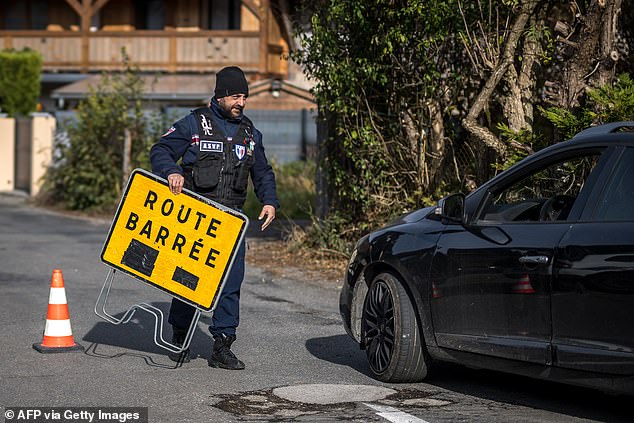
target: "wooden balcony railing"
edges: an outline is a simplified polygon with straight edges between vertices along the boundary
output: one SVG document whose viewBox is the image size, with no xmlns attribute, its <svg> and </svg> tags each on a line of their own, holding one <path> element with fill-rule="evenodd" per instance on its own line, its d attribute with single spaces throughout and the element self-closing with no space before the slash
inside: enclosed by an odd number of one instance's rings
<svg viewBox="0 0 634 423">
<path fill-rule="evenodd" d="M 247 72 L 280 72 L 283 66 L 280 59 L 277 46 L 268 45 L 267 59 L 261 60 L 262 49 L 259 31 L 201 31 L 189 32 L 167 31 L 99 31 L 87 33 L 72 31 L 0 31 L 0 47 L 19 49 L 27 47 L 41 53 L 43 57 L 43 67 L 45 71 L 76 71 L 85 72 L 122 69 L 121 49 L 125 48 L 131 62 L 143 71 L 182 72 L 209 72 L 230 64 L 240 66 Z M 263 62 L 269 69 L 261 69 Z"/>
</svg>

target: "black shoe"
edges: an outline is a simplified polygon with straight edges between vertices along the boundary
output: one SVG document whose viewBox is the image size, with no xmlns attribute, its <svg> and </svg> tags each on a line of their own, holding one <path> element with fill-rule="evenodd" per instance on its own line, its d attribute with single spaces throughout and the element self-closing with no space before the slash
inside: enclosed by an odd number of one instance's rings
<svg viewBox="0 0 634 423">
<path fill-rule="evenodd" d="M 236 339 L 236 335 L 228 335 L 222 334 L 222 335 L 214 337 L 214 344 L 211 359 L 209 362 L 209 366 L 232 370 L 241 370 L 245 368 L 244 363 L 238 359 L 230 349 L 231 345 Z"/>
<path fill-rule="evenodd" d="M 188 348 L 179 353 L 173 352 L 168 353 L 168 358 L 173 361 L 179 363 L 190 363 L 190 352 L 189 348 Z M 177 328 L 173 327 L 172 343 L 180 348 L 184 343 L 187 331 Z"/>
</svg>

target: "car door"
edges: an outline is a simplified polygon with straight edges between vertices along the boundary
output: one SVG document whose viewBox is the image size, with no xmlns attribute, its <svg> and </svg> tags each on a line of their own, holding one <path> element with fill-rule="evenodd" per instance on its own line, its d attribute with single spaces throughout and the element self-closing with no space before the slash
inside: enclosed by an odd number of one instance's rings
<svg viewBox="0 0 634 423">
<path fill-rule="evenodd" d="M 554 276 L 552 298 L 553 345 L 555 354 L 555 366 L 619 375 L 634 375 L 634 148 L 622 148 L 612 165 L 608 166 L 589 203 L 580 220 L 565 235 L 561 241 L 554 266 Z"/>
<path fill-rule="evenodd" d="M 601 155 L 596 150 L 580 152 L 562 157 L 547 157 L 540 163 L 533 163 L 530 169 L 517 171 L 490 187 L 472 224 L 466 225 L 449 225 L 440 237 L 432 269 L 432 316 L 436 340 L 439 346 L 482 354 L 544 364 L 551 362 L 551 284 L 555 250 L 571 225 L 569 219 L 580 210 L 590 188 L 590 176 Z"/>
</svg>

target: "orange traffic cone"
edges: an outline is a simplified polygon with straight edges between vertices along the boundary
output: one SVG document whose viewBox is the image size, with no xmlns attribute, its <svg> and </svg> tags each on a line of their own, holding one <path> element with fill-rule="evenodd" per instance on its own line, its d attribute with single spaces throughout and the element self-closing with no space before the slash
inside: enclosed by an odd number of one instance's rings
<svg viewBox="0 0 634 423">
<path fill-rule="evenodd" d="M 67 352 L 85 350 L 82 346 L 74 342 L 71 327 L 69 314 L 64 285 L 64 281 L 61 269 L 55 269 L 53 272 L 49 298 L 49 302 L 46 323 L 44 331 L 44 335 L 42 343 L 37 343 L 33 344 L 33 348 L 42 353 Z"/>
<path fill-rule="evenodd" d="M 530 277 L 526 274 L 520 278 L 520 279 L 513 287 L 512 292 L 514 293 L 525 294 L 531 294 L 535 293 L 535 291 L 530 282 Z"/>
</svg>

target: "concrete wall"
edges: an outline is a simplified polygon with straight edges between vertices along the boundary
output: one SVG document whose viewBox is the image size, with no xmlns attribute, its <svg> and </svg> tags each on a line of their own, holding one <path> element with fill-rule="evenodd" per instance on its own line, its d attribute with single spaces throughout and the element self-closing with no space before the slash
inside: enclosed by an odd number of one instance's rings
<svg viewBox="0 0 634 423">
<path fill-rule="evenodd" d="M 15 186 L 15 180 L 14 182 L 15 172 L 15 120 L 4 115 L 0 115 L 0 191 L 13 191 Z"/>
<path fill-rule="evenodd" d="M 53 145 L 56 125 L 56 118 L 46 113 L 34 113 L 27 117 L 19 118 L 16 125 L 16 119 L 0 115 L 0 191 L 6 191 L 23 190 L 34 196 L 38 194 L 43 182 L 43 177 L 52 160 Z"/>
<path fill-rule="evenodd" d="M 31 161 L 30 195 L 35 196 L 39 191 L 43 182 L 43 177 L 48 167 L 52 161 L 53 144 L 56 125 L 56 119 L 48 113 L 31 113 L 32 121 L 32 128 L 31 132 L 32 136 Z"/>
</svg>

